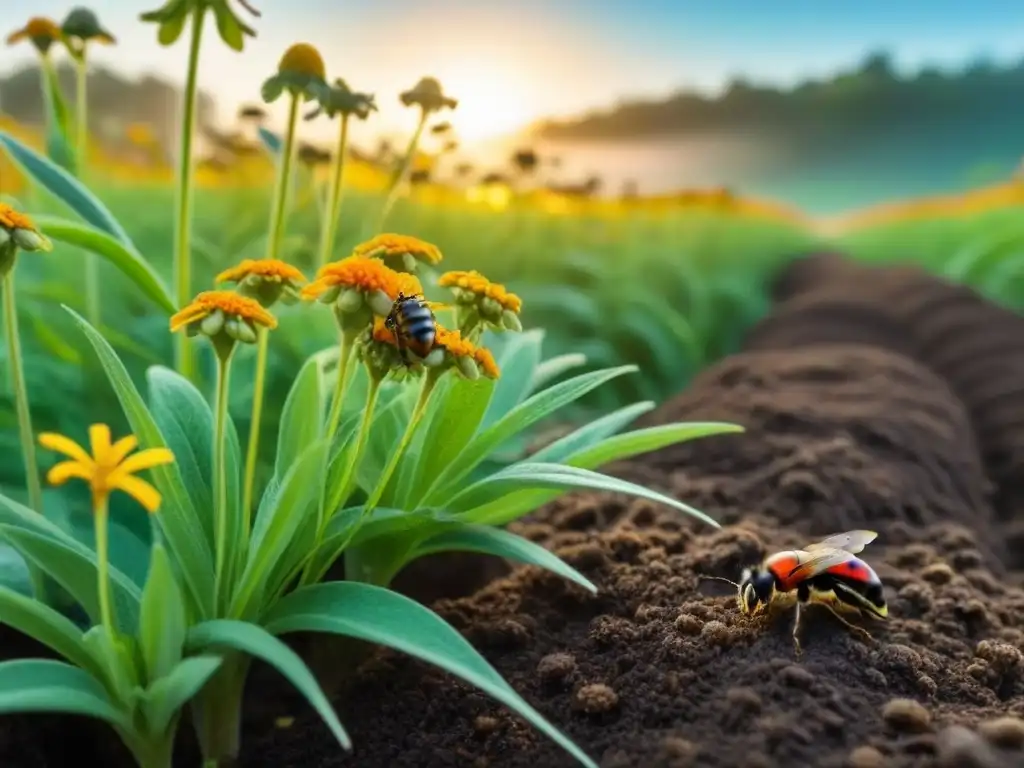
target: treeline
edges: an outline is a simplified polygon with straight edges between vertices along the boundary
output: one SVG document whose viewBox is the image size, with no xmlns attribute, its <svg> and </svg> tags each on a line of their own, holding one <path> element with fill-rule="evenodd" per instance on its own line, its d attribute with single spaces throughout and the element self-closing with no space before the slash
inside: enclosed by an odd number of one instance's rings
<svg viewBox="0 0 1024 768">
<path fill-rule="evenodd" d="M 753 84 L 744 78 L 735 78 L 721 95 L 712 99 L 693 92 L 680 92 L 663 101 L 626 101 L 611 109 L 589 113 L 576 120 L 547 121 L 537 126 L 537 134 L 543 138 L 616 139 L 686 134 L 736 129 L 761 133 L 782 131 L 800 133 L 866 132 L 921 126 L 934 122 L 948 123 L 999 119 L 1011 113 L 1024 113 L 1024 60 L 1005 68 L 980 59 L 953 73 L 927 66 L 911 76 L 899 76 L 888 53 L 881 52 L 869 55 L 859 66 L 828 79 L 806 81 L 788 90 Z"/>
</svg>

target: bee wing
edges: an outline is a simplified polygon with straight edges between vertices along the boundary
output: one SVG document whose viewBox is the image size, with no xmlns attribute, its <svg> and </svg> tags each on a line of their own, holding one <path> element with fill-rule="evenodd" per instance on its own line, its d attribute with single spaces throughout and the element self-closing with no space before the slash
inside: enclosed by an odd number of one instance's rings
<svg viewBox="0 0 1024 768">
<path fill-rule="evenodd" d="M 878 536 L 877 532 L 866 530 L 854 530 L 847 532 L 836 534 L 804 547 L 804 551 L 812 551 L 838 549 L 855 555 L 860 552 Z"/>
<path fill-rule="evenodd" d="M 851 559 L 852 555 L 849 551 L 840 549 L 822 549 L 809 550 L 810 557 L 806 560 L 793 568 L 786 577 L 785 582 L 795 585 L 802 581 L 806 580 L 826 571 Z"/>
</svg>

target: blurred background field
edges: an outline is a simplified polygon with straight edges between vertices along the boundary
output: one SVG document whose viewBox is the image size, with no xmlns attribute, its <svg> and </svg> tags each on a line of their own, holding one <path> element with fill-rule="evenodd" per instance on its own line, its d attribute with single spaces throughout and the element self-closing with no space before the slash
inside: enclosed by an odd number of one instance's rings
<svg viewBox="0 0 1024 768">
<path fill-rule="evenodd" d="M 522 296 L 524 326 L 545 329 L 545 354 L 585 354 L 589 368 L 635 362 L 641 370 L 596 392 L 583 406 L 596 413 L 642 399 L 660 401 L 683 388 L 697 371 L 739 347 L 745 331 L 768 310 L 772 276 L 788 260 L 811 250 L 838 249 L 871 261 L 913 261 L 972 285 L 1017 310 L 1024 304 L 1024 183 L 1016 177 L 1024 133 L 1024 47 L 1007 40 L 1002 30 L 1024 20 L 1024 12 L 997 3 L 977 2 L 969 25 L 952 4 L 908 2 L 904 10 L 917 26 L 888 14 L 883 3 L 868 2 L 841 45 L 809 32 L 809 17 L 793 3 L 782 3 L 797 63 L 761 61 L 778 19 L 757 33 L 758 45 L 740 57 L 726 17 L 701 11 L 696 22 L 659 3 L 638 3 L 614 55 L 626 74 L 616 80 L 595 64 L 577 89 L 554 52 L 516 72 L 542 43 L 530 37 L 520 18 L 527 7 L 466 10 L 461 25 L 437 21 L 378 71 L 358 61 L 386 39 L 400 39 L 426 12 L 400 0 L 352 10 L 344 22 L 366 33 L 353 53 L 334 43 L 342 15 L 309 1 L 311 16 L 265 8 L 258 37 L 242 56 L 210 46 L 201 69 L 193 255 L 197 291 L 230 264 L 262 256 L 275 168 L 266 138 L 281 133 L 281 110 L 260 103 L 259 87 L 288 43 L 305 38 L 322 48 L 329 72 L 375 94 L 382 112 L 361 124 L 348 153 L 336 258 L 371 236 L 384 189 L 411 131 L 396 94 L 424 74 L 436 74 L 460 105 L 431 121 L 386 230 L 421 237 L 443 249 L 446 269 L 477 269 Z M 159 49 L 126 2 L 107 0 L 94 7 L 119 43 L 100 51 L 89 75 L 90 113 L 86 182 L 123 224 L 140 251 L 170 285 L 175 148 L 182 48 Z M 59 245 L 53 255 L 24 257 L 18 269 L 20 309 L 35 427 L 75 434 L 99 418 L 117 423 L 117 407 L 91 354 L 59 305 L 85 310 L 78 253 Z M 114 269 L 103 267 L 103 330 L 136 375 L 173 354 L 167 320 Z M 332 127 L 313 121 L 300 126 L 299 165 L 283 256 L 312 275 L 332 150 Z M 265 426 L 271 432 L 286 389 L 304 357 L 335 342 L 330 316 L 284 308 L 271 351 Z M 0 129 L 41 151 L 45 112 L 31 50 L 0 48 Z M 32 214 L 65 213 L 0 154 L 0 193 Z M 717 23 L 723 52 L 707 72 L 670 56 L 689 30 Z M 7 388 L 0 414 L 0 485 L 22 483 L 14 411 Z M 576 18 L 583 36 L 602 37 L 616 17 L 605 7 L 590 20 L 575 2 L 555 16 Z M 244 435 L 252 401 L 245 357 L 236 375 L 232 411 Z M 627 43 L 637 30 L 649 30 L 641 42 L 664 57 L 658 69 Z M 474 68 L 481 46 L 500 32 L 508 37 Z M 59 80 L 70 99 L 73 71 L 58 61 Z M 756 5 L 736 0 L 723 6 L 760 18 Z M 833 9 L 820 24 L 847 23 Z M 452 11 L 460 3 L 438 3 L 435 12 Z M 66 7 L 40 8 L 60 18 Z M 543 94 L 544 66 L 553 74 Z"/>
</svg>

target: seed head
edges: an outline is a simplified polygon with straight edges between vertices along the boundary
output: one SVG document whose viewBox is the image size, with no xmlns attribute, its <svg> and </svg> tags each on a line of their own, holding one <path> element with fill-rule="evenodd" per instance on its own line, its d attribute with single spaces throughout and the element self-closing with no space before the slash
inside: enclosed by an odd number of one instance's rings
<svg viewBox="0 0 1024 768">
<path fill-rule="evenodd" d="M 281 58 L 276 73 L 265 81 L 261 90 L 263 100 L 268 103 L 275 101 L 286 89 L 295 97 L 304 100 L 320 100 L 328 89 L 325 79 L 326 69 L 322 56 L 315 47 L 307 43 L 296 43 L 287 49 Z"/>
<path fill-rule="evenodd" d="M 446 96 L 440 83 L 435 77 L 424 77 L 411 89 L 400 94 L 400 100 L 404 106 L 419 106 L 424 114 L 440 111 L 445 108 L 454 109 L 459 105 L 456 99 Z"/>
</svg>

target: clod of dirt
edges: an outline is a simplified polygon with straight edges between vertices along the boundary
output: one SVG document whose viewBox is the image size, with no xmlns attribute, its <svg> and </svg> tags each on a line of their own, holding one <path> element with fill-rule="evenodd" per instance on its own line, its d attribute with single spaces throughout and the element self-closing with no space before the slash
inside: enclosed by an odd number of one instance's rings
<svg viewBox="0 0 1024 768">
<path fill-rule="evenodd" d="M 915 700 L 903 698 L 898 698 L 887 702 L 882 711 L 882 716 L 885 722 L 894 730 L 900 732 L 925 732 L 929 729 L 931 722 L 931 716 L 928 710 L 921 704 Z"/>
<path fill-rule="evenodd" d="M 553 653 L 542 658 L 537 666 L 537 674 L 543 682 L 550 683 L 564 682 L 576 671 L 576 661 L 572 655 L 565 653 Z"/>
<path fill-rule="evenodd" d="M 936 741 L 938 765 L 942 768 L 1007 768 L 1004 758 L 977 733 L 964 726 L 953 725 L 940 732 Z"/>
<path fill-rule="evenodd" d="M 1006 716 L 981 723 L 978 727 L 978 732 L 995 746 L 1007 749 L 1019 749 L 1024 748 L 1024 720 L 1018 717 Z"/>
<path fill-rule="evenodd" d="M 575 699 L 576 708 L 588 714 L 603 714 L 611 711 L 617 707 L 619 700 L 618 694 L 608 685 L 601 683 L 596 683 L 583 686 L 576 694 Z"/>
<path fill-rule="evenodd" d="M 847 764 L 848 768 L 886 768 L 886 760 L 884 755 L 877 749 L 871 746 L 860 746 L 853 750 L 848 757 Z"/>
</svg>

